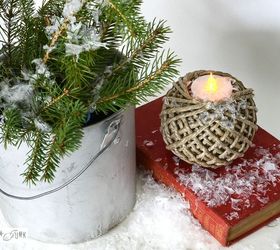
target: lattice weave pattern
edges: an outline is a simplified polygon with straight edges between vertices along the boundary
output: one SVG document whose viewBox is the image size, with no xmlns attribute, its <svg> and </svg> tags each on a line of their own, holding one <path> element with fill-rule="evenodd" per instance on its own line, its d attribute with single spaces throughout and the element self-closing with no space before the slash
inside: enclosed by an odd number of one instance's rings
<svg viewBox="0 0 280 250">
<path fill-rule="evenodd" d="M 169 91 L 165 97 L 161 115 L 161 131 L 168 150 L 170 150 L 181 159 L 189 163 L 200 165 L 204 167 L 215 168 L 231 163 L 233 160 L 242 156 L 252 143 L 253 138 L 257 129 L 256 105 L 253 99 L 253 90 L 245 88 L 242 82 L 238 80 L 229 74 L 215 71 L 203 71 L 190 72 L 184 77 L 180 78 Z M 233 93 L 231 99 L 217 103 L 201 101 L 192 97 L 191 88 L 192 82 L 198 77 L 211 74 L 216 75 L 230 78 L 233 85 Z"/>
</svg>

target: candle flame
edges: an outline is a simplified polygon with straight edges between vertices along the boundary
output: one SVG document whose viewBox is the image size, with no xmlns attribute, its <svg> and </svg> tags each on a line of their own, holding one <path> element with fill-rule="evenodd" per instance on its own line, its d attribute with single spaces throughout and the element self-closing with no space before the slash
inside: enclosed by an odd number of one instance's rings
<svg viewBox="0 0 280 250">
<path fill-rule="evenodd" d="M 218 90 L 218 84 L 216 79 L 214 78 L 212 73 L 210 73 L 210 75 L 205 86 L 205 89 L 208 93 L 213 94 L 217 92 Z"/>
</svg>

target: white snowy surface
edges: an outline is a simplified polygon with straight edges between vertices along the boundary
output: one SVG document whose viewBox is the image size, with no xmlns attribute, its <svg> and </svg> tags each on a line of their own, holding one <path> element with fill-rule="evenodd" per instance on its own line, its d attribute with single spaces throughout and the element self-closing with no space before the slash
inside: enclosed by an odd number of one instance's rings
<svg viewBox="0 0 280 250">
<path fill-rule="evenodd" d="M 137 176 L 138 180 L 137 187 L 137 203 L 133 211 L 125 221 L 105 235 L 96 239 L 82 244 L 68 245 L 48 244 L 29 239 L 25 240 L 16 240 L 5 242 L 0 239 L 0 249 L 7 250 L 71 250 L 169 250 L 220 250 L 224 249 L 233 250 L 261 250 L 268 249 L 272 250 L 280 249 L 280 219 L 278 219 L 230 247 L 226 248 L 222 247 L 208 232 L 204 231 L 196 220 L 192 216 L 188 208 L 188 203 L 183 200 L 177 193 L 154 181 L 148 172 L 139 171 Z M 8 227 L 2 215 L 0 217 L 0 224 L 3 229 Z"/>
</svg>

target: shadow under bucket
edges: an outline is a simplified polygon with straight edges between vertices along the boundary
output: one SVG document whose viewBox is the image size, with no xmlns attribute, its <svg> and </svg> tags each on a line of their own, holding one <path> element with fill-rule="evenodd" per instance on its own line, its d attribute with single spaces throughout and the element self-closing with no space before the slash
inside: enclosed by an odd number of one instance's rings
<svg viewBox="0 0 280 250">
<path fill-rule="evenodd" d="M 83 242 L 101 235 L 122 221 L 130 212 L 134 206 L 136 198 L 136 176 L 134 107 L 132 107 L 124 111 L 117 113 L 94 125 L 84 128 L 84 135 L 80 149 L 62 160 L 55 179 L 51 184 L 45 183 L 40 183 L 35 186 L 29 187 L 24 183 L 21 174 L 25 169 L 24 163 L 26 159 L 26 155 L 30 149 L 26 144 L 22 144 L 20 148 L 9 146 L 6 151 L 1 143 L 0 148 L 0 207 L 6 219 L 13 227 L 26 229 L 28 238 L 36 239 L 41 241 L 66 244 Z"/>
</svg>

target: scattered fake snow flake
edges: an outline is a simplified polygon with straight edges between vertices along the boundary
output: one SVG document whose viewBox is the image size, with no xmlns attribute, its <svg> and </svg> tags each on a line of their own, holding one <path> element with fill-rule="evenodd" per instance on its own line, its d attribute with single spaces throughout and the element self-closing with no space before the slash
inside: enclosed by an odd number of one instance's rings
<svg viewBox="0 0 280 250">
<path fill-rule="evenodd" d="M 265 162 L 263 165 L 264 170 L 267 171 L 276 170 L 277 169 L 277 165 L 273 162 Z"/>
<path fill-rule="evenodd" d="M 34 118 L 34 123 L 36 128 L 42 132 L 47 133 L 51 132 L 52 130 L 52 129 L 49 124 L 48 124 L 41 119 L 40 118 L 36 118 L 35 120 Z"/>
<path fill-rule="evenodd" d="M 236 212 L 232 212 L 226 216 L 228 220 L 238 219 L 239 217 L 238 213 Z"/>
<path fill-rule="evenodd" d="M 250 206 L 250 202 L 249 199 L 246 199 L 244 203 L 244 207 L 247 208 L 251 207 Z"/>
<path fill-rule="evenodd" d="M 221 125 L 225 128 L 229 129 L 233 129 L 234 127 L 235 121 L 237 117 L 241 116 L 243 111 L 242 110 L 246 109 L 247 105 L 247 101 L 244 99 L 240 100 L 237 102 L 233 100 L 230 99 L 222 103 L 217 103 L 207 102 L 206 107 L 207 111 L 201 113 L 199 117 L 203 124 L 206 124 L 214 120 L 218 120 L 221 121 Z"/>
<path fill-rule="evenodd" d="M 161 162 L 162 160 L 162 158 L 158 158 L 154 161 L 157 162 Z"/>
<path fill-rule="evenodd" d="M 46 52 L 51 53 L 55 48 L 55 46 L 51 47 L 48 45 L 44 45 L 43 48 Z"/>
<path fill-rule="evenodd" d="M 257 147 L 259 148 L 256 148 L 255 152 L 257 156 L 262 156 L 269 155 L 269 149 L 266 149 L 262 147 Z"/>
<path fill-rule="evenodd" d="M 165 171 L 168 167 L 168 163 L 166 163 L 163 165 L 163 169 L 165 169 Z"/>
<path fill-rule="evenodd" d="M 78 12 L 79 12 L 83 5 L 83 1 L 79 0 L 68 0 L 64 6 L 63 12 L 63 16 L 66 18 L 70 16 L 72 16 L 76 14 Z"/>
<path fill-rule="evenodd" d="M 240 206 L 241 202 L 240 204 L 240 199 L 238 199 L 230 198 L 232 208 L 237 211 L 241 210 Z"/>
<path fill-rule="evenodd" d="M 148 140 L 144 140 L 144 142 L 143 142 L 145 146 L 149 147 L 153 147 L 154 146 L 154 142 Z"/>
<path fill-rule="evenodd" d="M 26 70 L 22 70 L 21 73 L 23 77 L 23 80 L 26 81 L 30 81 L 32 73 L 31 72 Z"/>
<path fill-rule="evenodd" d="M 0 98 L 3 98 L 6 102 L 11 104 L 12 103 L 24 102 L 29 102 L 33 92 L 33 88 L 31 85 L 25 84 L 17 84 L 17 85 L 10 87 L 9 87 L 6 85 L 4 85 L 4 86 L 0 92 Z"/>
<path fill-rule="evenodd" d="M 97 33 L 95 29 L 88 29 L 86 32 L 85 36 L 83 36 L 83 44 L 85 51 L 94 50 L 101 47 L 106 47 L 106 43 L 104 43 L 100 42 L 100 37 L 98 33 Z"/>
<path fill-rule="evenodd" d="M 256 198 L 263 204 L 267 204 L 269 202 L 269 198 L 267 197 L 259 197 L 257 194 Z"/>
<path fill-rule="evenodd" d="M 172 158 L 176 166 L 179 166 L 180 164 L 180 158 L 177 156 L 173 156 Z"/>
<path fill-rule="evenodd" d="M 100 37 L 99 35 L 94 28 L 89 29 L 83 26 L 82 27 L 77 34 L 69 32 L 68 37 L 68 43 L 65 43 L 66 47 L 66 55 L 74 55 L 79 58 L 79 54 L 85 51 L 95 50 L 101 47 L 105 47 L 106 49 L 106 43 L 104 43 L 100 42 Z"/>
<path fill-rule="evenodd" d="M 68 18 L 70 22 L 68 26 L 67 35 L 66 51 L 66 55 L 73 55 L 78 58 L 80 54 L 84 51 L 88 51 L 97 49 L 101 47 L 106 47 L 106 43 L 101 43 L 99 34 L 97 30 L 97 26 L 93 27 L 88 27 L 81 22 L 77 22 L 76 17 L 72 15 L 76 13 L 81 9 L 84 2 L 80 0 L 72 0 L 67 2 L 64 9 L 64 17 L 68 16 Z M 100 11 L 95 7 L 96 3 L 88 3 L 87 6 L 91 8 L 87 10 L 94 13 L 94 19 L 97 25 L 99 22 L 99 17 Z M 60 26 L 56 22 L 52 28 L 48 28 L 54 30 Z M 71 17 L 70 20 L 69 16 Z"/>
<path fill-rule="evenodd" d="M 45 28 L 45 30 L 48 36 L 50 37 L 58 30 L 60 26 L 63 22 L 63 18 L 59 18 L 59 17 L 54 16 L 52 17 L 51 17 L 49 21 L 50 21 L 50 25 Z"/>
<path fill-rule="evenodd" d="M 70 56 L 74 55 L 78 58 L 80 54 L 84 51 L 94 50 L 100 47 L 106 47 L 105 43 L 100 42 L 100 38 L 98 33 L 95 27 L 89 28 L 85 25 L 77 21 L 75 14 L 80 11 L 85 1 L 79 0 L 70 0 L 66 2 L 63 11 L 63 16 L 68 19 L 69 23 L 67 33 L 67 43 L 65 43 L 65 49 L 66 55 Z M 46 34 L 50 37 L 59 29 L 61 25 L 65 20 L 65 19 L 55 16 L 50 19 L 50 25 L 46 29 Z M 94 16 L 94 21 L 95 19 L 96 25 L 98 23 L 100 11 L 93 5 L 90 10 Z M 46 44 L 44 49 L 50 52 L 54 49 L 54 47 L 50 47 Z M 43 74 L 45 74 L 49 71 L 47 71 Z"/>
<path fill-rule="evenodd" d="M 37 58 L 39 59 L 35 59 L 31 62 L 34 63 L 36 66 L 36 74 L 40 75 L 44 75 L 46 77 L 50 77 L 50 73 L 48 69 L 46 64 L 45 64 L 41 58 Z"/>
<path fill-rule="evenodd" d="M 153 134 L 157 133 L 159 131 L 157 130 L 153 130 L 152 133 Z"/>
<path fill-rule="evenodd" d="M 83 25 L 81 22 L 73 22 L 68 26 L 67 35 L 67 40 L 69 40 L 69 41 L 78 43 L 81 38 L 82 38 L 82 34 L 79 34 L 82 32 L 80 32 Z"/>
<path fill-rule="evenodd" d="M 86 9 L 90 12 L 94 20 L 96 25 L 99 25 L 99 21 L 100 11 L 96 6 L 96 3 L 90 2 L 89 1 L 86 5 Z M 102 5 L 101 2 L 100 4 Z"/>
<path fill-rule="evenodd" d="M 246 160 L 238 165 L 225 168 L 226 172 L 224 175 L 219 176 L 211 170 L 194 165 L 192 167 L 192 173 L 187 173 L 183 170 L 179 168 L 175 169 L 175 174 L 177 174 L 179 181 L 187 187 L 193 190 L 199 198 L 205 202 L 211 207 L 216 207 L 230 202 L 234 210 L 237 211 L 241 210 L 244 206 L 248 208 L 250 205 L 250 196 L 254 194 L 262 204 L 267 204 L 270 200 L 265 196 L 269 186 L 273 185 L 275 186 L 280 179 L 280 169 L 278 165 L 280 164 L 280 159 L 275 157 L 267 150 L 262 148 L 257 150 L 257 153 L 262 157 L 260 160 L 253 162 L 246 162 Z M 251 165 L 252 169 L 249 171 L 242 171 L 247 165 Z M 234 193 L 239 198 L 231 198 Z"/>
<path fill-rule="evenodd" d="M 65 43 L 66 55 L 70 55 L 70 56 L 74 55 L 78 57 L 80 54 L 81 53 L 85 50 L 84 49 L 82 45 L 73 44 L 69 43 Z"/>
</svg>

